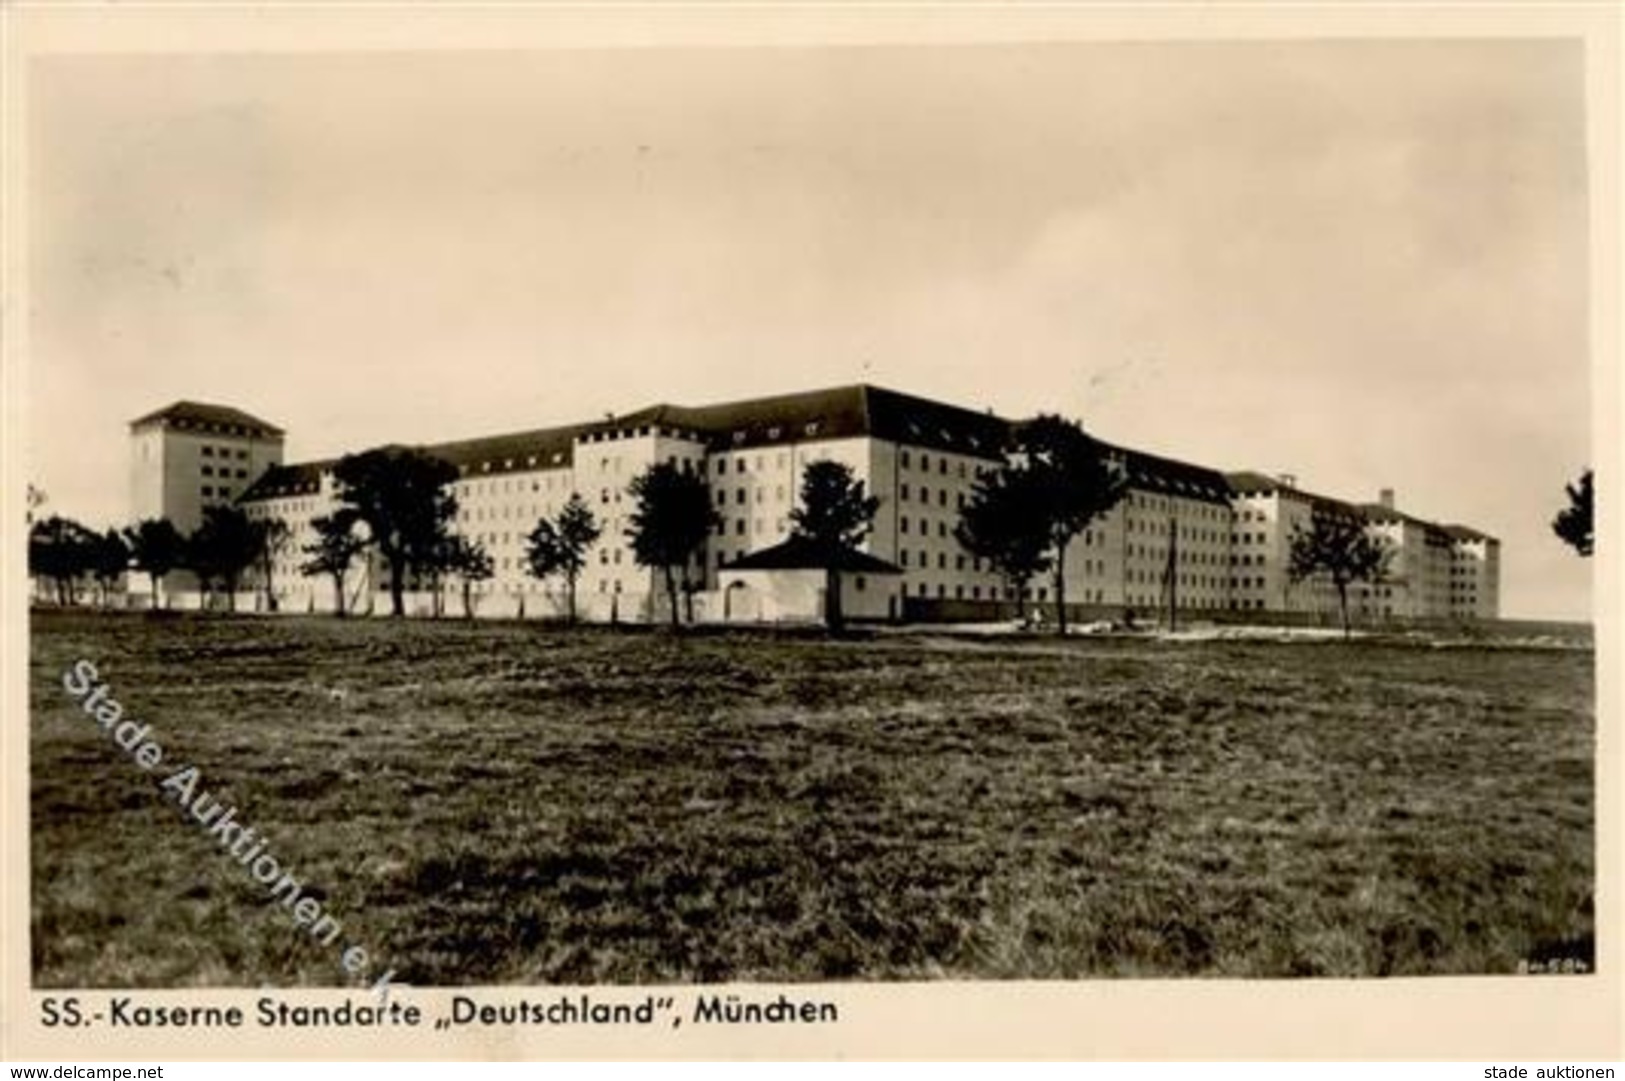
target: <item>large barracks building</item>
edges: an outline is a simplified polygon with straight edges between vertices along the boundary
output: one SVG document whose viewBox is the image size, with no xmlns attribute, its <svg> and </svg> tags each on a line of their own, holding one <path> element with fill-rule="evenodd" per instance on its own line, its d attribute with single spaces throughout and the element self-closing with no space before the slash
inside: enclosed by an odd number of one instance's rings
<svg viewBox="0 0 1625 1081">
<path fill-rule="evenodd" d="M 658 573 L 635 564 L 625 532 L 633 508 L 628 483 L 653 462 L 670 461 L 706 477 L 722 523 L 688 568 L 696 618 L 729 621 L 804 619 L 820 612 L 823 577 L 787 539 L 804 467 L 822 458 L 843 462 L 881 501 L 872 531 L 842 578 L 844 610 L 855 619 L 970 620 L 1009 616 L 1015 599 L 996 571 L 958 546 L 953 528 L 979 474 L 1000 464 L 1009 420 L 864 384 L 707 406 L 660 405 L 592 422 L 421 447 L 458 467 L 456 528 L 493 556 L 495 577 L 475 585 L 479 615 L 547 617 L 563 611 L 563 583 L 536 580 L 525 571 L 526 539 L 539 517 L 554 517 L 573 492 L 582 495 L 603 528 L 577 586 L 583 619 L 641 621 L 666 618 Z M 1065 566 L 1068 599 L 1080 617 L 1151 617 L 1173 605 L 1192 616 L 1315 619 L 1335 614 L 1337 599 L 1329 583 L 1292 583 L 1286 572 L 1292 532 L 1318 512 L 1356 518 L 1394 550 L 1386 580 L 1351 590 L 1351 615 L 1365 623 L 1418 619 L 1489 619 L 1498 615 L 1499 543 L 1465 526 L 1437 524 L 1399 511 L 1389 490 L 1372 503 L 1338 500 L 1303 490 L 1292 477 L 1231 473 L 1109 445 L 1128 483 L 1127 497 L 1070 545 Z M 133 422 L 132 507 L 137 517 L 167 516 L 188 530 L 209 503 L 236 502 L 252 516 L 285 520 L 292 536 L 274 566 L 273 585 L 283 611 L 326 610 L 334 605 L 332 581 L 300 575 L 313 519 L 337 508 L 330 461 L 283 464 L 281 430 L 235 409 L 182 402 Z M 382 567 L 362 560 L 351 577 L 353 609 L 386 611 Z M 457 611 L 461 586 L 444 582 L 440 608 Z M 410 599 L 417 611 L 433 610 L 437 599 L 418 588 Z M 1051 601 L 1048 577 L 1031 583 L 1031 600 Z"/>
</svg>

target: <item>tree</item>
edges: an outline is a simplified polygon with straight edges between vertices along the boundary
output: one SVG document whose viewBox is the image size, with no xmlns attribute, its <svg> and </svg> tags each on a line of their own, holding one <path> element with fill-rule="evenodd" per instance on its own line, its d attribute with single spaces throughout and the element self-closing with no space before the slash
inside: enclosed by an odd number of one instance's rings
<svg viewBox="0 0 1625 1081">
<path fill-rule="evenodd" d="M 346 577 L 354 559 L 367 548 L 367 540 L 357 532 L 358 519 L 352 510 L 341 509 L 333 514 L 315 517 L 311 523 L 317 539 L 303 547 L 303 552 L 310 557 L 300 566 L 301 573 L 307 576 L 327 575 L 332 578 L 335 588 L 336 603 L 335 614 L 342 619 L 346 614 L 345 586 Z"/>
<path fill-rule="evenodd" d="M 1100 516 L 1110 511 L 1127 492 L 1123 477 L 1107 458 L 1101 445 L 1076 424 L 1054 415 L 1041 415 L 1021 426 L 1015 434 L 1015 464 L 1029 473 L 1021 488 L 1033 501 L 1047 537 L 1054 585 L 1058 633 L 1066 635 L 1065 565 L 1067 548 L 1072 540 Z"/>
<path fill-rule="evenodd" d="M 573 624 L 577 618 L 576 583 L 586 562 L 586 552 L 599 538 L 601 530 L 590 509 L 577 492 L 572 494 L 555 522 L 540 518 L 528 538 L 527 567 L 530 574 L 541 581 L 558 573 L 566 579 L 568 602 L 568 621 Z"/>
<path fill-rule="evenodd" d="M 434 566 L 435 550 L 445 532 L 446 524 L 455 517 L 457 504 L 448 487 L 459 476 L 455 465 L 415 450 L 391 449 L 369 451 L 341 459 L 333 470 L 339 501 L 353 511 L 355 519 L 367 525 L 368 541 L 387 563 L 393 616 L 403 617 L 405 575 L 413 568 L 427 570 Z"/>
<path fill-rule="evenodd" d="M 28 483 L 26 489 L 26 524 L 33 526 L 35 513 L 48 502 L 47 492 L 31 483 Z"/>
<path fill-rule="evenodd" d="M 803 472 L 799 505 L 791 511 L 792 536 L 809 542 L 826 575 L 825 625 L 832 631 L 839 632 L 844 624 L 841 607 L 839 566 L 842 559 L 867 536 L 880 504 L 878 497 L 866 495 L 863 481 L 855 479 L 850 468 L 841 463 L 826 460 L 810 463 Z"/>
<path fill-rule="evenodd" d="M 53 585 L 58 604 L 69 605 L 77 603 L 77 580 L 92 570 L 98 536 L 77 521 L 53 515 L 32 525 L 29 532 L 28 565 L 30 574 L 50 581 Z"/>
<path fill-rule="evenodd" d="M 1317 510 L 1312 514 L 1310 530 L 1295 525 L 1291 539 L 1287 572 L 1289 581 L 1296 583 L 1318 576 L 1328 578 L 1338 593 L 1342 629 L 1346 638 L 1350 632 L 1347 597 L 1348 587 L 1354 582 L 1376 583 L 1385 576 L 1391 551 L 1382 540 L 1371 535 L 1362 521 L 1343 515 Z"/>
<path fill-rule="evenodd" d="M 110 529 L 99 535 L 94 535 L 90 538 L 89 559 L 89 570 L 101 588 L 101 598 L 104 608 L 108 603 L 112 588 L 128 570 L 130 561 L 130 549 L 124 538 L 118 530 Z"/>
<path fill-rule="evenodd" d="M 1551 524 L 1556 535 L 1583 557 L 1591 557 L 1593 548 L 1593 471 L 1588 468 L 1581 476 L 1576 484 L 1565 485 L 1569 506 L 1560 511 Z"/>
<path fill-rule="evenodd" d="M 274 587 L 274 568 L 277 557 L 285 550 L 290 538 L 290 530 L 286 522 L 280 518 L 268 517 L 254 520 L 256 554 L 267 611 L 274 613 L 278 610 L 278 600 Z"/>
<path fill-rule="evenodd" d="M 662 571 L 670 609 L 670 621 L 674 632 L 680 628 L 678 599 L 680 570 L 682 590 L 688 592 L 688 570 L 692 556 L 721 520 L 713 507 L 707 483 L 699 473 L 680 470 L 673 462 L 656 463 L 633 479 L 629 489 L 636 503 L 626 534 L 637 564 Z"/>
<path fill-rule="evenodd" d="M 443 590 L 443 578 L 454 573 L 459 556 L 458 547 L 463 541 L 459 534 L 447 532 L 435 538 L 431 550 L 417 568 L 419 572 L 428 574 L 430 592 L 432 597 L 431 616 L 437 619 L 444 615 Z"/>
<path fill-rule="evenodd" d="M 464 616 L 471 619 L 473 615 L 472 588 L 474 582 L 488 580 L 494 576 L 494 561 L 482 545 L 459 534 L 451 534 L 446 539 L 441 552 L 442 568 L 457 575 L 461 581 Z"/>
<path fill-rule="evenodd" d="M 173 523 L 166 519 L 144 519 L 125 532 L 131 548 L 134 566 L 149 576 L 153 609 L 158 608 L 160 585 L 170 572 L 183 565 L 186 545 L 184 539 Z"/>
<path fill-rule="evenodd" d="M 955 529 L 956 540 L 972 555 L 986 560 L 1000 573 L 1016 597 L 1018 617 L 1025 619 L 1025 596 L 1030 579 L 1050 568 L 1050 534 L 1030 470 L 1009 465 L 985 472 L 976 482 Z"/>
<path fill-rule="evenodd" d="M 192 535 L 187 544 L 188 562 L 207 594 L 216 580 L 222 585 L 226 594 L 228 611 L 235 611 L 236 594 L 244 574 L 259 556 L 261 538 L 254 524 L 242 509 L 232 506 L 215 505 L 204 508 L 202 525 Z"/>
</svg>

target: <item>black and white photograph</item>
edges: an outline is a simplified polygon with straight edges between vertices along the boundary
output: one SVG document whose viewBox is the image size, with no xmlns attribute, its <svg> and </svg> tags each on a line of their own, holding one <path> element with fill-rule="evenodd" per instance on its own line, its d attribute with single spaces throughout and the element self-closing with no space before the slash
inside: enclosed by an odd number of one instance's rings
<svg viewBox="0 0 1625 1081">
<path fill-rule="evenodd" d="M 1304 36 L 1290 39 L 998 40 L 704 46 L 65 51 L 32 56 L 21 74 L 20 144 L 26 343 L 15 523 L 26 529 L 26 780 L 26 972 L 59 1021 L 63 992 L 341 991 L 381 1012 L 419 988 L 504 988 L 501 998 L 460 997 L 451 1025 L 634 1018 L 649 1007 L 684 1025 L 837 1023 L 847 986 L 1204 982 L 1598 981 L 1613 954 L 1600 947 L 1599 780 L 1593 474 L 1609 467 L 1598 440 L 1588 49 L 1576 37 Z"/>
</svg>

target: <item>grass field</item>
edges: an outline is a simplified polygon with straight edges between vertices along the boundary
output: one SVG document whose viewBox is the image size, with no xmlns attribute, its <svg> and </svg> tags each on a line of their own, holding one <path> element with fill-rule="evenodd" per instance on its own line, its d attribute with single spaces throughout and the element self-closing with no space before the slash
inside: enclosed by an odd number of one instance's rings
<svg viewBox="0 0 1625 1081">
<path fill-rule="evenodd" d="M 412 984 L 1128 976 L 1268 976 L 1515 972 L 1520 962 L 1593 956 L 1593 655 L 1587 650 L 1322 643 L 976 640 L 911 634 L 852 641 L 736 633 L 674 640 L 660 633 L 485 624 L 39 614 L 32 637 L 32 951 L 36 986 L 341 985 L 337 961 L 173 805 L 63 692 L 62 670 L 87 657 L 174 763 L 196 764 L 359 941 Z"/>
</svg>

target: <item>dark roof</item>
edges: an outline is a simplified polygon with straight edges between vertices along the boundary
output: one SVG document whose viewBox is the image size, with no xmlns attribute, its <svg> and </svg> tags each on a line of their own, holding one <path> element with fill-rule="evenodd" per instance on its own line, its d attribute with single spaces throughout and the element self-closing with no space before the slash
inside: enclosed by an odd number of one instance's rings
<svg viewBox="0 0 1625 1081">
<path fill-rule="evenodd" d="M 562 468 L 572 465 L 574 440 L 593 426 L 575 425 L 543 429 L 429 445 L 418 449 L 456 465 L 465 473 L 486 472 L 494 473 Z"/>
<path fill-rule="evenodd" d="M 573 466 L 574 443 L 656 430 L 702 443 L 712 452 L 822 440 L 868 436 L 914 448 L 950 452 L 999 462 L 1018 422 L 868 384 L 850 385 L 701 406 L 664 403 L 590 422 L 423 446 L 418 449 L 450 461 L 465 474 L 496 474 Z M 1226 472 L 1101 441 L 1106 453 L 1124 466 L 1132 489 L 1227 505 L 1235 494 L 1278 492 L 1328 512 L 1377 520 L 1373 505 L 1361 506 L 1305 491 L 1257 471 Z M 334 463 L 330 461 L 274 469 L 252 485 L 242 498 L 255 499 L 317 490 L 321 471 Z"/>
<path fill-rule="evenodd" d="M 179 429 L 188 429 L 265 437 L 279 437 L 284 434 L 281 429 L 261 419 L 233 407 L 188 401 L 179 401 L 129 422 L 132 429 L 150 424 L 159 423 Z"/>
<path fill-rule="evenodd" d="M 1173 496 L 1228 505 L 1232 492 L 1224 474 L 1214 469 L 1109 444 L 1103 443 L 1106 453 L 1124 466 L 1130 488 Z"/>
<path fill-rule="evenodd" d="M 1223 475 L 1234 494 L 1276 494 L 1310 504 L 1314 511 L 1347 517 L 1369 517 L 1364 507 L 1349 502 L 1306 490 L 1256 471 L 1235 471 Z"/>
<path fill-rule="evenodd" d="M 321 474 L 336 464 L 336 460 L 329 460 L 274 466 L 266 470 L 242 492 L 237 501 L 247 502 L 298 495 L 314 494 L 319 491 Z"/>
<path fill-rule="evenodd" d="M 1497 543 L 1497 538 L 1465 526 L 1457 524 L 1448 524 L 1441 527 L 1443 531 L 1454 539 L 1460 541 L 1484 542 Z"/>
<path fill-rule="evenodd" d="M 705 443 L 713 452 L 865 435 L 910 446 L 999 460 L 1011 426 L 999 417 L 866 384 L 853 385 L 694 407 L 662 403 L 586 427 L 597 434 L 656 427 L 682 432 Z"/>
<path fill-rule="evenodd" d="M 795 535 L 782 543 L 744 555 L 720 568 L 724 570 L 815 570 L 825 568 L 821 550 L 810 540 Z M 836 567 L 838 571 L 883 574 L 901 574 L 901 567 L 854 548 L 841 549 Z"/>
<path fill-rule="evenodd" d="M 1366 503 L 1358 507 L 1369 521 L 1384 524 L 1402 522 L 1422 527 L 1429 527 L 1431 523 L 1388 506 L 1382 504 Z"/>
<path fill-rule="evenodd" d="M 1228 471 L 1224 476 L 1229 487 L 1237 494 L 1271 493 L 1287 488 L 1279 479 L 1256 471 Z"/>
</svg>

